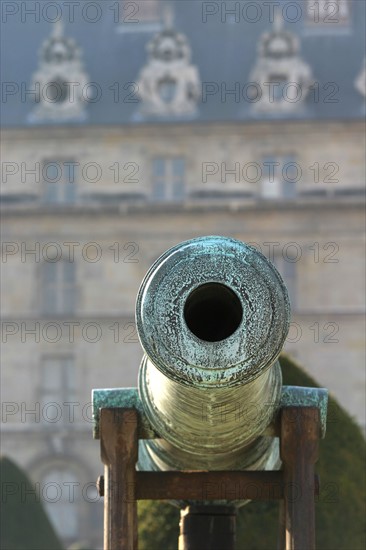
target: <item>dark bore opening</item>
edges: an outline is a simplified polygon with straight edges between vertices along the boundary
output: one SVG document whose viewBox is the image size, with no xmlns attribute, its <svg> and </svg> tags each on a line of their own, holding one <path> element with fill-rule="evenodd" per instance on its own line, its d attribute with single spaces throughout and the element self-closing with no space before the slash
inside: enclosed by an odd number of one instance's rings
<svg viewBox="0 0 366 550">
<path fill-rule="evenodd" d="M 214 342 L 226 339 L 235 332 L 241 322 L 243 313 L 241 304 L 239 298 L 231 289 L 224 285 L 219 283 L 207 283 L 196 288 L 187 298 L 184 309 L 184 317 L 188 327 L 195 336 L 204 341 Z"/>
</svg>

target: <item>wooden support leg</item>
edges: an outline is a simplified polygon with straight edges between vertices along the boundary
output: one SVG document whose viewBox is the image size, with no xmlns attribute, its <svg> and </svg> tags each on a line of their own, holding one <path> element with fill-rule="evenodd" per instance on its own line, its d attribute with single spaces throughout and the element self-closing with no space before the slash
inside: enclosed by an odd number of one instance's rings
<svg viewBox="0 0 366 550">
<path fill-rule="evenodd" d="M 237 511 L 234 506 L 226 505 L 193 505 L 181 511 L 180 532 L 178 547 L 179 550 L 235 550 L 236 536 L 236 519 Z"/>
<path fill-rule="evenodd" d="M 281 422 L 281 457 L 284 464 L 284 480 L 285 486 L 284 490 L 286 541 L 286 550 L 315 550 L 315 507 L 314 496 L 315 492 L 314 465 L 318 458 L 318 448 L 320 431 L 319 422 L 319 410 L 314 407 L 291 407 L 282 409 Z"/>
<path fill-rule="evenodd" d="M 100 421 L 101 455 L 105 465 L 104 484 L 104 550 L 137 550 L 137 506 L 135 498 L 136 478 L 135 466 L 138 458 L 137 413 L 132 409 L 102 409 Z"/>
<path fill-rule="evenodd" d="M 285 550 L 286 548 L 286 523 L 285 504 L 284 500 L 281 500 L 279 504 L 279 524 L 278 531 L 277 550 Z"/>
</svg>

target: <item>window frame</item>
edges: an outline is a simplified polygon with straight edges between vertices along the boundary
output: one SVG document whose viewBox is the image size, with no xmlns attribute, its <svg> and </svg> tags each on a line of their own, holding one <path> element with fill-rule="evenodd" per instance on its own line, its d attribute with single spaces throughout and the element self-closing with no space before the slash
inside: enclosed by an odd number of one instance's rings
<svg viewBox="0 0 366 550">
<path fill-rule="evenodd" d="M 298 164 L 298 156 L 294 153 L 267 153 L 262 155 L 261 163 L 263 172 L 258 193 L 259 200 L 294 200 L 299 196 L 298 181 L 290 181 L 284 178 L 283 173 L 284 169 L 288 164 L 293 163 Z M 265 186 L 273 186 L 273 188 L 278 190 L 273 194 L 264 194 Z M 272 172 L 272 168 L 264 163 L 277 163 L 273 168 L 273 181 L 271 182 L 270 180 Z M 286 192 L 289 188 L 292 192 Z"/>
<path fill-rule="evenodd" d="M 40 281 L 41 283 L 40 287 L 41 299 L 40 301 L 43 315 L 48 317 L 57 316 L 66 316 L 75 314 L 77 298 L 77 268 L 76 263 L 63 259 L 52 262 L 48 262 L 44 261 L 41 265 Z M 71 276 L 69 281 L 65 265 L 71 266 Z M 50 299 L 51 295 L 54 298 Z"/>
<path fill-rule="evenodd" d="M 179 155 L 173 156 L 165 156 L 157 155 L 152 158 L 151 169 L 151 180 L 150 201 L 156 203 L 175 203 L 184 201 L 186 197 L 186 157 Z M 163 170 L 162 174 L 159 175 L 155 173 L 155 163 L 162 162 Z M 158 184 L 163 188 L 164 192 L 162 196 L 157 195 L 154 191 L 154 189 Z M 176 173 L 177 163 L 182 162 L 181 174 Z M 173 191 L 180 186 L 181 190 Z"/>
<path fill-rule="evenodd" d="M 64 426 L 69 422 L 65 412 L 63 403 L 69 403 L 76 402 L 77 392 L 77 386 L 75 378 L 75 359 L 74 354 L 64 354 L 46 354 L 41 357 L 40 366 L 39 386 L 38 393 L 41 410 L 48 403 L 57 403 L 62 409 L 62 415 L 59 425 Z M 56 367 L 57 375 L 56 386 L 48 385 L 50 378 L 47 381 L 46 369 L 50 369 L 52 362 Z M 42 425 L 50 424 L 50 428 L 55 431 L 55 423 L 49 423 L 42 413 L 41 419 Z"/>
<path fill-rule="evenodd" d="M 45 205 L 62 207 L 63 206 L 70 206 L 76 203 L 77 195 L 76 188 L 75 167 L 76 163 L 74 159 L 69 159 L 63 158 L 53 159 L 43 159 L 42 164 L 42 183 L 43 187 L 42 192 L 42 200 Z M 47 174 L 48 169 L 53 166 L 57 166 L 61 173 L 59 179 L 52 181 Z M 73 165 L 73 177 L 70 175 L 71 165 Z M 52 194 L 56 194 L 56 198 L 52 198 Z"/>
</svg>

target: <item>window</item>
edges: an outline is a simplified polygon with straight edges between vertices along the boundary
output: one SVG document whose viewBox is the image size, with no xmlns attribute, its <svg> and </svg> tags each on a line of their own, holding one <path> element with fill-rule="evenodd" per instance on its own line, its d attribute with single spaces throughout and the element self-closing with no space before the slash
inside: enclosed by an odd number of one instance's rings
<svg viewBox="0 0 366 550">
<path fill-rule="evenodd" d="M 185 194 L 185 160 L 179 157 L 167 158 L 162 158 L 161 157 L 153 159 L 152 190 L 152 200 L 157 202 L 162 201 L 178 201 L 183 199 Z"/>
<path fill-rule="evenodd" d="M 134 0 L 135 10 L 137 7 L 137 18 L 140 22 L 145 23 L 158 21 L 160 18 L 160 0 Z M 126 5 L 126 0 L 124 2 Z"/>
<path fill-rule="evenodd" d="M 294 155 L 282 155 L 280 156 L 267 156 L 263 158 L 261 190 L 260 197 L 267 199 L 275 199 L 279 198 L 286 199 L 291 199 L 296 197 L 297 193 L 297 182 L 301 173 L 300 168 L 297 163 Z"/>
<path fill-rule="evenodd" d="M 274 103 L 282 102 L 283 98 L 285 98 L 286 86 L 289 84 L 287 75 L 269 75 L 269 85 L 270 101 Z"/>
<path fill-rule="evenodd" d="M 55 314 L 71 314 L 74 312 L 76 297 L 76 267 L 74 262 L 60 260 L 53 262 L 44 262 L 42 265 L 42 275 L 41 279 L 42 285 L 42 297 L 43 313 L 50 315 Z"/>
<path fill-rule="evenodd" d="M 73 357 L 68 356 L 47 357 L 42 360 L 41 366 L 40 389 L 40 404 L 42 412 L 41 418 L 43 423 L 48 424 L 52 427 L 70 422 L 70 418 L 68 415 L 69 408 L 64 403 L 76 402 L 76 388 Z"/>
<path fill-rule="evenodd" d="M 307 21 L 308 25 L 315 25 L 331 27 L 332 26 L 341 26 L 349 24 L 350 20 L 350 8 L 351 0 L 307 0 Z"/>
<path fill-rule="evenodd" d="M 44 505 L 51 522 L 58 535 L 64 540 L 68 540 L 72 541 L 79 537 L 79 502 L 80 484 L 74 472 L 66 469 L 55 469 L 50 470 L 43 478 L 42 481 L 41 493 L 44 499 Z"/>
<path fill-rule="evenodd" d="M 160 97 L 163 101 L 165 103 L 171 103 L 173 100 L 176 94 L 177 90 L 177 83 L 174 79 L 167 77 L 166 77 L 158 83 L 158 92 Z"/>
<path fill-rule="evenodd" d="M 161 0 L 120 0 L 120 3 L 113 8 L 118 10 L 118 17 L 123 31 L 156 30 L 160 28 L 162 17 L 162 4 Z"/>
<path fill-rule="evenodd" d="M 43 194 L 44 202 L 50 204 L 69 204 L 74 202 L 76 197 L 75 184 L 75 167 L 77 163 L 73 161 L 53 160 L 43 162 L 42 173 L 44 188 L 44 192 Z"/>
<path fill-rule="evenodd" d="M 69 88 L 68 83 L 59 78 L 53 82 L 50 82 L 48 87 L 47 94 L 48 95 L 47 99 L 51 102 L 59 103 L 60 104 L 66 102 L 69 98 Z"/>
</svg>

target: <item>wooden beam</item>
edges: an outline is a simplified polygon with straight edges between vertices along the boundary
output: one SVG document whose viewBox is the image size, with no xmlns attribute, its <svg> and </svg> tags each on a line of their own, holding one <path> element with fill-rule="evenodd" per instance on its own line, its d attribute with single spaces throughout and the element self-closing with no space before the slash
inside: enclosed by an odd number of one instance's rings
<svg viewBox="0 0 366 550">
<path fill-rule="evenodd" d="M 318 453 L 320 430 L 319 410 L 315 407 L 290 407 L 282 409 L 281 418 L 281 456 L 284 466 L 285 495 L 284 493 L 285 507 L 286 550 L 315 550 L 315 507 L 314 496 L 315 490 L 314 465 L 318 458 Z"/>
<path fill-rule="evenodd" d="M 137 505 L 135 496 L 136 478 L 136 464 L 138 456 L 137 421 L 138 419 L 136 409 L 101 409 L 100 433 L 101 441 L 101 454 L 102 460 L 105 465 L 104 486 L 104 550 L 137 550 Z"/>
<path fill-rule="evenodd" d="M 195 500 L 199 501 L 210 500 L 277 500 L 283 498 L 284 493 L 283 482 L 283 473 L 279 471 L 251 472 L 245 471 L 186 471 L 182 472 L 167 471 L 163 472 L 136 472 L 136 500 Z"/>
</svg>

